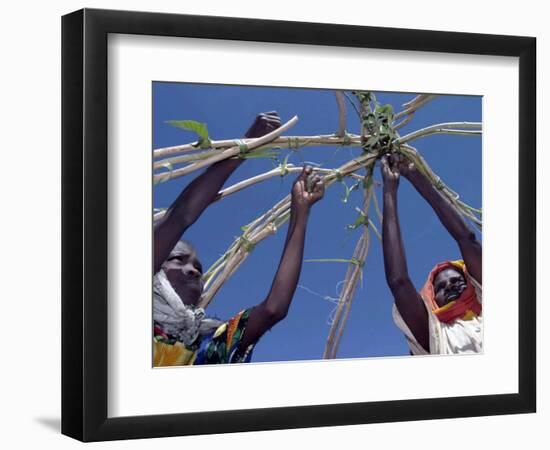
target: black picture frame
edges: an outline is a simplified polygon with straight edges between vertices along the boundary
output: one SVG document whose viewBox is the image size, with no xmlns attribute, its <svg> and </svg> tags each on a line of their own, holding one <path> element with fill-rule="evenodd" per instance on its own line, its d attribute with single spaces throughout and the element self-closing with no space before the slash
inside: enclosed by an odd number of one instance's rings
<svg viewBox="0 0 550 450">
<path fill-rule="evenodd" d="M 91 441 L 341 425 L 535 412 L 536 406 L 536 44 L 536 38 L 511 36 L 447 32 L 233 18 L 84 9 L 62 17 L 62 433 L 83 441 Z M 111 418 L 107 417 L 108 380 L 107 289 L 108 251 L 107 232 L 107 38 L 109 33 L 285 43 L 506 56 L 519 57 L 519 304 L 519 393 L 495 395 L 322 405 Z"/>
</svg>

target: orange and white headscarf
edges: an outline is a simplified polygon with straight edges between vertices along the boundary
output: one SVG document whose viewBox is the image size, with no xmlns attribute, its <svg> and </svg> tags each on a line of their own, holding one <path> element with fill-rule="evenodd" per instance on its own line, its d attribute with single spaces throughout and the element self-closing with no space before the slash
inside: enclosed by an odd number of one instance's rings
<svg viewBox="0 0 550 450">
<path fill-rule="evenodd" d="M 459 260 L 455 261 L 447 261 L 436 265 L 430 273 L 426 282 L 420 292 L 426 303 L 440 322 L 447 323 L 451 323 L 457 319 L 468 320 L 481 315 L 482 308 L 476 294 L 475 289 L 469 277 L 464 261 Z M 433 282 L 438 273 L 448 268 L 458 269 L 464 276 L 467 286 L 458 298 L 441 307 L 435 302 L 435 295 Z"/>
</svg>

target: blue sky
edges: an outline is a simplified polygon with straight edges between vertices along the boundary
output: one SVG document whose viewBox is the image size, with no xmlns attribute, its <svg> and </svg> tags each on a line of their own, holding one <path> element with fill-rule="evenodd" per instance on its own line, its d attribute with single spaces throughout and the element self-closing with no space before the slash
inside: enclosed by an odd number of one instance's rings
<svg viewBox="0 0 550 450">
<path fill-rule="evenodd" d="M 194 120 L 207 123 L 211 139 L 242 138 L 258 112 L 277 110 L 284 123 L 296 114 L 300 121 L 286 134 L 291 135 L 329 134 L 336 131 L 338 114 L 333 90 L 255 87 L 155 82 L 153 86 L 153 149 L 197 141 L 195 134 L 167 125 L 166 120 Z M 306 287 L 297 289 L 288 316 L 260 339 L 254 351 L 252 362 L 320 359 L 329 329 L 328 318 L 335 305 L 321 297 L 326 296 L 337 297 L 336 286 L 345 276 L 347 264 L 304 262 L 299 285 Z M 385 280 L 381 244 L 371 232 L 372 242 L 364 269 L 363 288 L 358 286 L 348 322 L 338 353 L 339 358 L 409 355 L 404 337 L 394 324 L 391 315 L 392 297 Z M 209 267 L 241 232 L 240 228 L 289 193 L 295 175 L 276 177 L 213 204 L 183 236 L 195 245 L 205 268 Z M 410 276 L 419 290 L 432 267 L 439 262 L 460 257 L 458 248 L 427 204 L 403 178 L 399 190 L 399 211 Z M 417 140 L 413 143 L 437 174 L 468 203 L 476 207 L 481 206 L 481 137 L 436 135 Z M 357 218 L 355 207 L 361 205 L 362 193 L 356 190 L 346 204 L 342 203 L 343 187 L 335 184 L 312 209 L 307 233 L 304 259 L 350 258 L 360 233 L 347 231 L 346 226 Z M 227 320 L 242 309 L 261 302 L 268 292 L 282 252 L 286 230 L 286 224 L 277 234 L 258 245 L 236 274 L 226 283 L 209 307 L 206 313 Z M 481 121 L 482 97 L 462 96 L 439 96 L 416 113 L 413 120 L 399 131 L 401 135 L 436 123 L 458 121 Z M 302 160 L 317 162 L 328 168 L 337 167 L 359 153 L 360 149 L 325 147 L 308 147 L 290 156 L 289 162 L 300 166 Z M 178 194 L 198 173 L 154 186 L 154 207 L 167 208 Z M 269 159 L 249 159 L 229 179 L 226 186 L 274 168 Z M 392 104 L 396 111 L 417 94 L 377 93 L 378 102 Z M 349 132 L 359 133 L 358 119 L 347 103 Z M 381 187 L 375 191 L 381 203 Z M 378 166 L 374 178 L 381 180 Z M 281 161 L 288 151 L 280 155 Z"/>
</svg>

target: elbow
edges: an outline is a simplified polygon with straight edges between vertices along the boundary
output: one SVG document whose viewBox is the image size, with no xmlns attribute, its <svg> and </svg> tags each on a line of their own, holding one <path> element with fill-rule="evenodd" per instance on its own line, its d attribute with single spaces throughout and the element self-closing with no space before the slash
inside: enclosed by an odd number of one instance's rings
<svg viewBox="0 0 550 450">
<path fill-rule="evenodd" d="M 472 245 L 479 245 L 476 234 L 471 230 L 469 229 L 464 233 L 463 237 L 462 235 L 458 241 L 458 242 L 460 246 L 467 245 L 465 246 Z"/>
<path fill-rule="evenodd" d="M 264 313 L 267 320 L 271 326 L 272 326 L 286 318 L 288 311 L 288 307 L 284 307 L 277 305 L 270 305 L 268 302 L 264 307 Z"/>
<path fill-rule="evenodd" d="M 393 292 L 399 291 L 403 289 L 410 281 L 408 277 L 399 275 L 392 275 L 387 277 L 387 282 L 390 289 Z"/>
</svg>

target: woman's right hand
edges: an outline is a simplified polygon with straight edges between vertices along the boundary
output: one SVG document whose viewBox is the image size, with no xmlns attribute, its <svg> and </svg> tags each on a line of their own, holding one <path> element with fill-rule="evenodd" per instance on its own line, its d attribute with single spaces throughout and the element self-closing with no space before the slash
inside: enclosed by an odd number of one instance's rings
<svg viewBox="0 0 550 450">
<path fill-rule="evenodd" d="M 384 185 L 384 189 L 392 192 L 396 192 L 399 184 L 400 174 L 399 166 L 395 159 L 393 155 L 383 155 L 380 161 L 381 172 Z"/>
<path fill-rule="evenodd" d="M 325 188 L 323 181 L 318 175 L 314 175 L 312 167 L 305 165 L 300 174 L 296 179 L 291 190 L 291 207 L 301 212 L 308 212 L 312 205 L 318 201 L 324 196 Z"/>
</svg>

